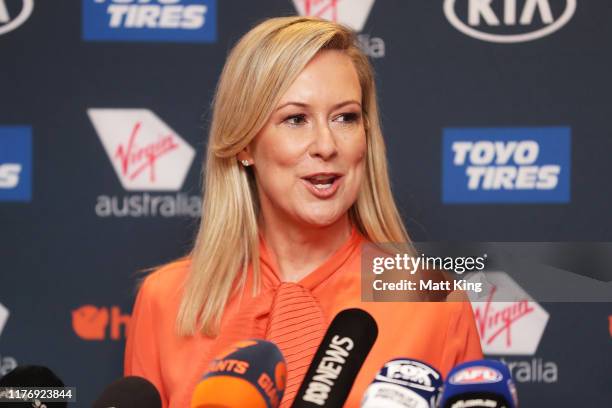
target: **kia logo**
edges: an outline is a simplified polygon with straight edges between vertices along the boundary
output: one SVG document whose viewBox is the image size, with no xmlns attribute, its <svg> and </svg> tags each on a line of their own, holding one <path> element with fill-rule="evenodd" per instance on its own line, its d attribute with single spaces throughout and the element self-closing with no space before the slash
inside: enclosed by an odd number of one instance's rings
<svg viewBox="0 0 612 408">
<path fill-rule="evenodd" d="M 33 10 L 34 6 L 34 0 L 21 0 L 22 4 L 21 9 L 19 13 L 13 16 L 10 15 L 9 10 L 6 4 L 8 0 L 0 0 L 0 35 L 4 34 L 13 30 L 17 28 L 25 22 L 30 16 Z"/>
<path fill-rule="evenodd" d="M 574 15 L 578 0 L 444 0 L 444 12 L 448 20 L 456 29 L 469 36 L 484 41 L 499 43 L 517 43 L 535 40 L 551 34 L 563 27 Z M 552 9 L 551 4 L 559 5 L 565 3 L 565 7 L 561 13 L 559 8 Z M 502 28 L 507 28 L 512 33 L 499 33 Z M 467 16 L 463 19 L 459 16 Z"/>
</svg>

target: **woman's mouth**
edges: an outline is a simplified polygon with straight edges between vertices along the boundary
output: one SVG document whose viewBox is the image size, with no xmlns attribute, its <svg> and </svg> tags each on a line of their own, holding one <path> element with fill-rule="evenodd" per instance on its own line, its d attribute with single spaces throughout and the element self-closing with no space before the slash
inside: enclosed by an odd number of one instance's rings
<svg viewBox="0 0 612 408">
<path fill-rule="evenodd" d="M 319 173 L 311 175 L 302 178 L 308 189 L 316 196 L 320 198 L 327 198 L 333 195 L 337 190 L 339 186 L 339 182 L 342 176 L 342 175 L 335 173 Z"/>
</svg>

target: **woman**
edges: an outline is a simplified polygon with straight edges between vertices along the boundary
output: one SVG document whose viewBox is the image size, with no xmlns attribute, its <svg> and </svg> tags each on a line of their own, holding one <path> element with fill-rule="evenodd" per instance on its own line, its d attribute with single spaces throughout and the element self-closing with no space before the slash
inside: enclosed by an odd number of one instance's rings
<svg viewBox="0 0 612 408">
<path fill-rule="evenodd" d="M 187 407 L 194 388 L 213 356 L 231 342 L 249 338 L 265 338 L 277 343 L 288 363 L 288 377 L 283 406 L 289 406 L 329 322 L 339 311 L 353 306 L 367 310 L 377 321 L 380 334 L 356 381 L 346 404 L 350 407 L 358 406 L 364 391 L 380 367 L 391 358 L 402 356 L 424 360 L 445 373 L 461 361 L 481 358 L 480 346 L 469 303 L 361 303 L 360 280 L 361 245 L 366 242 L 409 242 L 394 202 L 387 173 L 384 142 L 380 130 L 372 68 L 349 30 L 334 23 L 312 18 L 287 17 L 270 19 L 256 26 L 239 41 L 228 57 L 217 88 L 205 167 L 204 203 L 200 228 L 191 256 L 164 267 L 147 277 L 136 300 L 126 349 L 125 374 L 147 377 L 159 389 L 165 407 Z"/>
</svg>

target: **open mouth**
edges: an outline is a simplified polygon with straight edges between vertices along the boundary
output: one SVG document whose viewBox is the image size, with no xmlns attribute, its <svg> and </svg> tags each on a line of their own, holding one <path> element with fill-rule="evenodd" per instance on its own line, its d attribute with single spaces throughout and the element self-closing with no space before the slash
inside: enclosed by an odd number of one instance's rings
<svg viewBox="0 0 612 408">
<path fill-rule="evenodd" d="M 312 184 L 316 189 L 321 190 L 325 190 L 330 188 L 333 184 L 340 176 L 335 174 L 319 174 L 309 177 L 305 177 L 304 179 Z"/>
<path fill-rule="evenodd" d="M 311 175 L 302 178 L 310 191 L 316 196 L 320 198 L 327 198 L 332 196 L 338 188 L 339 184 L 339 180 L 342 178 L 342 174 L 332 173 L 319 173 Z"/>
</svg>

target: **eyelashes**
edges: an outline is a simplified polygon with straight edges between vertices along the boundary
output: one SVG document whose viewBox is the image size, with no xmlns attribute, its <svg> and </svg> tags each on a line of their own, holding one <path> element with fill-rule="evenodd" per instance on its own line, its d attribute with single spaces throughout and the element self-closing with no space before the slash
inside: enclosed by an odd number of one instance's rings
<svg viewBox="0 0 612 408">
<path fill-rule="evenodd" d="M 345 112 L 347 113 L 342 113 L 334 117 L 333 121 L 343 124 L 351 124 L 359 122 L 361 118 L 361 113 L 353 112 Z M 296 115 L 291 115 L 284 118 L 283 123 L 285 123 L 292 127 L 297 127 L 301 126 L 307 122 L 306 114 L 294 114 Z"/>
<path fill-rule="evenodd" d="M 287 123 L 291 126 L 298 126 L 306 122 L 306 115 L 302 114 L 297 114 L 299 115 L 292 115 L 285 118 L 283 122 Z"/>
<path fill-rule="evenodd" d="M 351 112 L 349 113 L 345 113 L 340 115 L 340 117 L 344 117 L 343 123 L 344 122 L 356 122 L 360 119 L 361 115 L 360 113 Z"/>
</svg>

